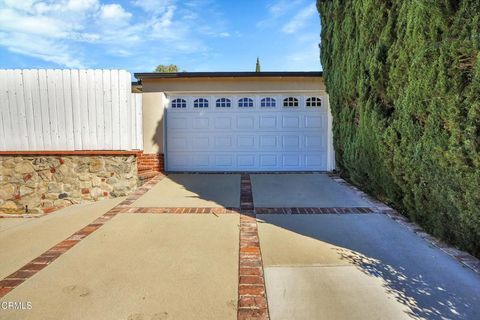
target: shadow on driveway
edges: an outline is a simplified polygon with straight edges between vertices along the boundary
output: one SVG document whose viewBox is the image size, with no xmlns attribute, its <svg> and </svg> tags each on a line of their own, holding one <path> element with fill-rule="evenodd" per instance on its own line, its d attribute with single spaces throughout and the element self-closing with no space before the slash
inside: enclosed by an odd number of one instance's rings
<svg viewBox="0 0 480 320">
<path fill-rule="evenodd" d="M 145 194 L 132 204 L 135 207 L 233 207 L 238 208 L 240 205 L 240 174 L 169 174 Z"/>
<path fill-rule="evenodd" d="M 386 294 L 407 308 L 403 311 L 412 319 L 477 319 L 480 312 L 480 277 L 472 271 L 463 267 L 456 261 L 436 248 L 430 246 L 422 239 L 382 214 L 363 215 L 257 215 L 264 223 L 259 224 L 260 239 L 267 275 L 269 267 L 280 267 L 291 268 L 297 272 L 298 268 L 307 266 L 318 267 L 318 274 L 322 275 L 322 267 L 336 268 L 339 272 L 347 264 L 353 266 L 372 279 L 380 279 Z M 301 309 L 313 304 L 324 303 L 315 297 L 304 297 L 305 305 L 293 305 L 293 301 L 272 301 L 273 297 L 280 297 L 268 291 L 268 280 L 267 289 L 272 317 L 275 313 L 274 306 L 291 303 L 290 311 L 302 313 Z M 321 250 L 331 250 L 339 256 L 331 262 L 321 260 L 330 252 L 317 257 L 323 264 L 315 264 L 315 257 L 306 257 L 306 255 L 322 255 Z M 366 295 L 365 288 L 356 288 L 353 282 L 346 285 L 349 295 Z M 285 236 L 283 241 L 280 237 L 272 237 L 268 232 L 283 232 Z M 331 288 L 322 288 L 322 290 L 332 290 L 329 295 L 338 289 L 334 284 Z M 269 266 L 267 261 L 278 261 L 277 265 Z M 292 246 L 294 237 L 303 239 Z M 311 244 L 312 240 L 317 242 L 318 248 Z M 286 292 L 295 288 L 283 288 Z M 288 251 L 280 254 L 279 249 Z M 348 310 L 354 315 L 356 310 Z M 304 255 L 297 260 L 297 255 Z M 276 290 L 281 286 L 275 286 Z"/>
</svg>

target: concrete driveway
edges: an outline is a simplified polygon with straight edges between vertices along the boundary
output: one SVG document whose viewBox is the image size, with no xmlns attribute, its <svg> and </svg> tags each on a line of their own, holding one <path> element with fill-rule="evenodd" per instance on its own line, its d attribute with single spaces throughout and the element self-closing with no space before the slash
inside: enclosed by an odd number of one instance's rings
<svg viewBox="0 0 480 320">
<path fill-rule="evenodd" d="M 30 302 L 33 308 L 26 310 L 0 309 L 0 319 L 265 319 L 269 313 L 270 319 L 477 319 L 480 312 L 480 276 L 385 215 L 372 213 L 350 214 L 340 210 L 335 214 L 312 214 L 335 208 L 374 208 L 375 204 L 355 191 L 323 174 L 176 174 L 156 178 L 127 198 L 69 207 L 39 219 L 0 219 L 0 280 L 0 302 Z M 269 208 L 277 214 L 257 214 L 255 221 L 250 211 L 240 211 L 253 198 L 254 208 Z M 285 208 L 318 208 L 306 214 L 285 214 Z M 234 210 L 215 211 L 208 208 L 238 208 Z"/>
</svg>

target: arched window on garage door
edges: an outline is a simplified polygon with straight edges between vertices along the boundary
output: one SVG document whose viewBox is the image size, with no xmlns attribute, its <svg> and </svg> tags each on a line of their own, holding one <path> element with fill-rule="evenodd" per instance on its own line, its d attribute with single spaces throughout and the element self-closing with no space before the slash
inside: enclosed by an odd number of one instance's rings
<svg viewBox="0 0 480 320">
<path fill-rule="evenodd" d="M 310 98 L 306 99 L 306 107 L 320 107 L 322 106 L 321 99 L 317 97 L 308 97 Z"/>
<path fill-rule="evenodd" d="M 194 100 L 194 108 L 208 108 L 209 102 L 208 104 L 208 99 L 204 98 L 199 98 Z"/>
<path fill-rule="evenodd" d="M 276 107 L 276 101 L 275 99 L 270 97 L 266 97 L 261 99 L 261 107 Z"/>
<path fill-rule="evenodd" d="M 186 108 L 187 104 L 185 99 L 177 98 L 178 99 L 174 99 L 171 103 L 171 107 L 174 108 Z"/>
<path fill-rule="evenodd" d="M 293 97 L 288 97 L 283 100 L 283 106 L 286 107 L 298 107 L 299 105 L 299 100 L 297 98 Z"/>
<path fill-rule="evenodd" d="M 238 102 L 238 107 L 245 107 L 250 108 L 248 107 L 253 107 L 253 99 L 249 98 L 241 98 Z"/>
<path fill-rule="evenodd" d="M 216 100 L 216 107 L 224 108 L 228 108 L 231 107 L 231 100 L 227 98 L 220 98 Z"/>
</svg>

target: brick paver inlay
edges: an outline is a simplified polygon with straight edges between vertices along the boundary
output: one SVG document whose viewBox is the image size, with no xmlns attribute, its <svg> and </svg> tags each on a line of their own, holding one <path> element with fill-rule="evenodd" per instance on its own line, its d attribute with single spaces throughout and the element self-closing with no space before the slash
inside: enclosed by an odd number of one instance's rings
<svg viewBox="0 0 480 320">
<path fill-rule="evenodd" d="M 242 174 L 241 179 L 241 187 L 240 208 L 241 206 L 239 244 L 240 242 L 239 255 L 239 274 L 238 303 L 237 320 L 253 319 L 269 319 L 268 307 L 261 251 L 254 205 L 251 182 L 249 174 Z"/>
</svg>

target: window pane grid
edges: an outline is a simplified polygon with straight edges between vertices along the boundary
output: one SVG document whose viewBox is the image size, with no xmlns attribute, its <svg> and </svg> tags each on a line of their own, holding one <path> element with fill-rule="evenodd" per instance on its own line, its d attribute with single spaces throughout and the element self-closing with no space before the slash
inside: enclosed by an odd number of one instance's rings
<svg viewBox="0 0 480 320">
<path fill-rule="evenodd" d="M 283 100 L 283 106 L 286 107 L 297 107 L 299 106 L 299 102 L 297 98 L 292 97 L 288 97 Z"/>
<path fill-rule="evenodd" d="M 171 104 L 171 107 L 174 108 L 186 108 L 186 100 L 182 99 L 174 99 Z"/>
<path fill-rule="evenodd" d="M 311 97 L 306 100 L 306 106 L 309 107 L 321 107 L 321 99 L 317 97 Z"/>
<path fill-rule="evenodd" d="M 208 108 L 208 100 L 204 98 L 199 98 L 194 101 L 194 108 Z"/>
<path fill-rule="evenodd" d="M 272 98 L 269 97 L 261 99 L 261 107 L 274 107 L 276 106 L 276 102 L 274 98 Z"/>
<path fill-rule="evenodd" d="M 243 98 L 238 101 L 238 107 L 253 107 L 253 99 L 249 98 Z"/>
<path fill-rule="evenodd" d="M 231 107 L 231 100 L 226 98 L 221 98 L 216 100 L 216 107 L 227 108 Z"/>
</svg>

